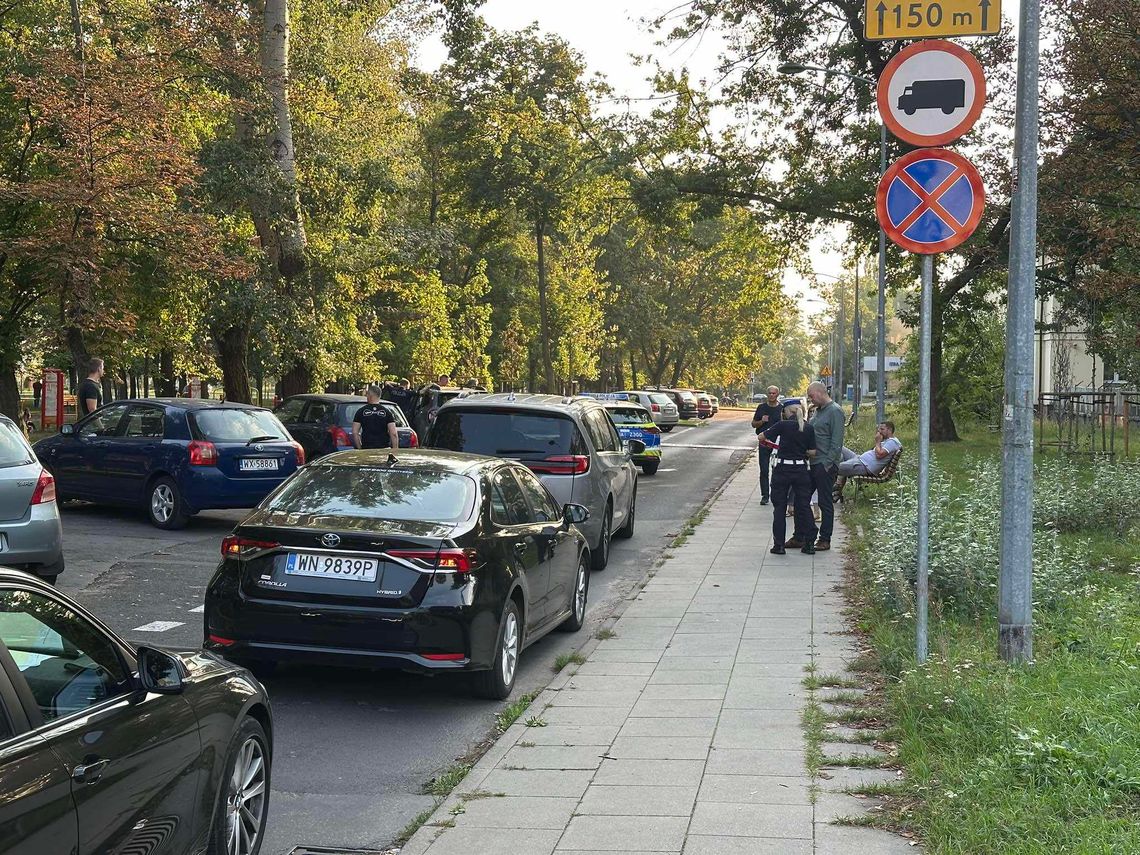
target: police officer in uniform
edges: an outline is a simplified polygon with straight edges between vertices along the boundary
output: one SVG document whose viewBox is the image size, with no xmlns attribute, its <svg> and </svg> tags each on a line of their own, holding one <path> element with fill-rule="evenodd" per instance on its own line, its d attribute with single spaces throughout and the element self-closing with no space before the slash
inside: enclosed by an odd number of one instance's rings
<svg viewBox="0 0 1140 855">
<path fill-rule="evenodd" d="M 354 443 L 357 448 L 370 449 L 388 448 L 394 453 L 399 446 L 399 439 L 396 421 L 389 410 L 381 402 L 382 388 L 376 385 L 370 385 L 366 392 L 367 403 L 359 409 L 353 420 L 353 433 Z M 393 453 L 389 458 L 394 459 Z"/>
<path fill-rule="evenodd" d="M 785 554 L 786 512 L 789 495 L 794 497 L 796 531 L 807 535 L 800 550 L 806 554 L 815 554 L 816 526 L 811 512 L 810 501 L 814 487 L 809 468 L 810 460 L 814 457 L 816 446 L 814 428 L 805 421 L 801 404 L 791 404 L 784 412 L 785 418 L 762 431 L 761 443 L 777 450 L 771 485 L 773 509 L 773 546 L 770 551 L 777 555 Z M 779 438 L 778 449 L 773 442 Z"/>
</svg>

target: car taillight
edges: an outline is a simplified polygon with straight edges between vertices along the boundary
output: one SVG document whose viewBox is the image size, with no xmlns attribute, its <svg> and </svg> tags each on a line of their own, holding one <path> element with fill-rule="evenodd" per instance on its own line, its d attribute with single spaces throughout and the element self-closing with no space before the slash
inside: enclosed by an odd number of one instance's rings
<svg viewBox="0 0 1140 855">
<path fill-rule="evenodd" d="M 329 432 L 331 436 L 333 444 L 335 448 L 350 447 L 354 445 L 353 441 L 349 434 L 342 428 L 338 426 L 329 427 Z"/>
<path fill-rule="evenodd" d="M 224 538 L 221 547 L 221 553 L 223 557 L 243 557 L 249 553 L 277 548 L 281 545 L 277 542 L 255 540 L 232 535 Z"/>
<path fill-rule="evenodd" d="M 441 572 L 464 574 L 470 572 L 476 560 L 476 555 L 473 550 L 453 549 L 410 549 L 408 550 L 388 550 L 387 555 L 393 558 L 398 558 L 410 561 L 425 569 L 431 569 Z"/>
<path fill-rule="evenodd" d="M 523 461 L 533 472 L 541 474 L 577 475 L 588 472 L 590 464 L 590 458 L 585 455 L 562 455 L 548 457 L 540 461 Z"/>
<path fill-rule="evenodd" d="M 290 443 L 295 452 L 296 458 L 296 465 L 299 467 L 304 465 L 306 461 L 305 453 L 303 447 L 298 442 L 294 441 Z"/>
<path fill-rule="evenodd" d="M 418 436 L 415 430 L 410 431 L 410 447 L 415 448 L 419 447 L 419 443 Z"/>
<path fill-rule="evenodd" d="M 659 404 L 654 403 L 650 406 L 652 407 L 652 412 L 661 412 L 661 408 Z"/>
<path fill-rule="evenodd" d="M 51 503 L 56 501 L 57 495 L 55 479 L 48 471 L 42 470 L 32 495 L 30 504 L 35 505 Z"/>
<path fill-rule="evenodd" d="M 232 646 L 236 642 L 232 639 L 226 638 L 212 634 L 208 634 L 208 641 L 221 646 Z"/>
<path fill-rule="evenodd" d="M 213 466 L 217 465 L 219 457 L 216 447 L 213 443 L 208 441 L 195 440 L 190 442 L 188 446 L 189 460 L 191 466 Z"/>
<path fill-rule="evenodd" d="M 642 428 L 643 433 L 656 434 L 660 434 L 661 432 L 659 428 L 655 425 Z"/>
</svg>

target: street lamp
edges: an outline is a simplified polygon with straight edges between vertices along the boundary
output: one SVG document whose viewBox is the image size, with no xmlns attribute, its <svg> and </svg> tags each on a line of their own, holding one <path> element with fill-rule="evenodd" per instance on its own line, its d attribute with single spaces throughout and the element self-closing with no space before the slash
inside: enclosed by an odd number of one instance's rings
<svg viewBox="0 0 1140 855">
<path fill-rule="evenodd" d="M 878 298 L 877 363 L 876 370 L 877 378 L 876 423 L 882 423 L 885 419 L 885 374 L 886 326 L 885 322 L 886 300 L 886 240 L 884 232 L 880 226 L 879 233 L 878 262 Z M 870 78 L 852 74 L 840 70 L 789 62 L 779 65 L 776 71 L 783 75 L 795 75 L 808 71 L 818 72 L 828 76 L 840 76 L 871 87 L 877 87 L 877 81 Z M 887 166 L 887 132 L 885 123 L 880 122 L 880 177 L 885 173 Z"/>
</svg>

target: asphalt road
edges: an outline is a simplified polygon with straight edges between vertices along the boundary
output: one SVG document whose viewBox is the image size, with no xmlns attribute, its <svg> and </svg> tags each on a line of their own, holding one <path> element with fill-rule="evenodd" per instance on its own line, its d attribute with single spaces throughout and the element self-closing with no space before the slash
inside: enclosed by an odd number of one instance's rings
<svg viewBox="0 0 1140 855">
<path fill-rule="evenodd" d="M 378 850 L 393 840 L 411 819 L 434 802 L 423 791 L 426 782 L 478 748 L 493 732 L 496 714 L 506 704 L 472 699 L 462 677 L 425 678 L 397 673 L 292 667 L 265 680 L 276 712 L 275 754 L 268 834 L 262 853 L 284 855 L 300 845 Z M 200 607 L 205 587 L 216 564 L 221 539 L 242 518 L 242 512 L 203 513 L 180 533 L 154 530 L 139 514 L 73 503 L 64 509 L 66 571 L 59 584 L 130 641 L 177 648 L 198 648 L 202 635 Z M 756 446 L 746 413 L 724 411 L 701 427 L 679 428 L 664 436 L 663 464 L 656 477 L 640 477 L 637 529 L 631 541 L 615 541 L 609 568 L 592 576 L 587 626 L 576 635 L 553 633 L 523 652 L 515 696 L 543 687 L 550 680 L 555 656 L 577 649 L 630 591 L 681 527 Z"/>
</svg>

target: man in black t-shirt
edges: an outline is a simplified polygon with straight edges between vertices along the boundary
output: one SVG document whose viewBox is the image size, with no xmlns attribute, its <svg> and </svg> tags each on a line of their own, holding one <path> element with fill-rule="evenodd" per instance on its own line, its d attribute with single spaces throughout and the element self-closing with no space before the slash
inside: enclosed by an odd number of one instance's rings
<svg viewBox="0 0 1140 855">
<path fill-rule="evenodd" d="M 382 389 L 375 385 L 369 385 L 366 396 L 368 403 L 359 409 L 353 420 L 353 433 L 354 443 L 357 448 L 370 449 L 388 448 L 394 453 L 399 446 L 399 439 L 396 421 L 389 409 L 381 402 Z"/>
<path fill-rule="evenodd" d="M 782 417 L 782 408 L 779 402 L 780 389 L 774 385 L 767 388 L 767 399 L 757 407 L 752 423 L 757 435 L 761 434 L 766 428 L 779 422 Z M 761 443 L 759 449 L 760 484 L 762 494 L 761 505 L 768 505 L 770 497 L 770 486 L 769 473 L 772 450 Z"/>
<path fill-rule="evenodd" d="M 80 385 L 77 395 L 77 409 L 79 418 L 83 418 L 98 409 L 102 404 L 102 390 L 101 381 L 104 374 L 104 363 L 102 359 L 92 358 L 87 365 L 88 376 Z"/>
</svg>

